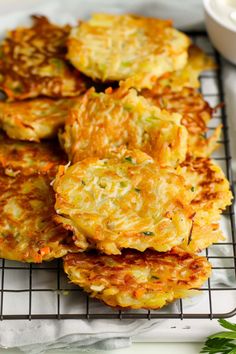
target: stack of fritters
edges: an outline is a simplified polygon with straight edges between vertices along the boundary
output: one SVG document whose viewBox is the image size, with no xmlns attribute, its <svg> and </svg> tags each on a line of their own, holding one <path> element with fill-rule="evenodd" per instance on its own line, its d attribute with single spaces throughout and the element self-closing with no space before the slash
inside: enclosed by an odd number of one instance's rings
<svg viewBox="0 0 236 354">
<path fill-rule="evenodd" d="M 221 127 L 217 128 L 210 138 L 204 138 L 213 110 L 198 91 L 199 83 L 198 77 L 202 70 L 215 68 L 215 64 L 199 49 L 191 44 L 189 37 L 172 27 L 171 21 L 127 15 L 96 14 L 89 20 L 74 27 L 53 25 L 45 17 L 35 16 L 32 28 L 20 28 L 10 32 L 0 47 L 0 85 L 8 100 L 0 102 L 0 125 L 12 141 L 2 134 L 0 142 L 0 179 L 2 184 L 1 207 L 3 216 L 0 228 L 0 255 L 5 258 L 31 262 L 40 262 L 65 255 L 64 268 L 70 280 L 95 297 L 114 307 L 157 309 L 174 300 L 194 294 L 210 275 L 211 268 L 206 258 L 193 254 L 224 238 L 218 224 L 221 212 L 231 201 L 230 186 L 222 171 L 208 156 L 216 147 Z M 55 137 L 58 133 L 61 145 L 67 155 L 67 160 L 55 141 L 47 142 L 42 140 Z M 89 86 L 101 87 L 99 92 Z"/>
<path fill-rule="evenodd" d="M 0 183 L 1 187 L 0 208 L 1 213 L 0 232 L 0 257 L 19 261 L 39 263 L 43 261 L 61 257 L 74 248 L 71 237 L 66 230 L 56 224 L 54 220 L 55 212 L 54 208 L 55 198 L 52 188 L 50 184 L 55 175 L 58 165 L 65 162 L 64 154 L 52 143 L 45 143 L 39 144 L 15 141 L 9 139 L 2 135 L 0 141 Z"/>
</svg>

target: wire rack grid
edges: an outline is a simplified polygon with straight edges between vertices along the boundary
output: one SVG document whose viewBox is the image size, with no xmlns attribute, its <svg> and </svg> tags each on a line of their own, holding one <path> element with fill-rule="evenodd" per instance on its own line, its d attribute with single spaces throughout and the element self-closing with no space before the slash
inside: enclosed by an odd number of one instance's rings
<svg viewBox="0 0 236 354">
<path fill-rule="evenodd" d="M 213 274 L 212 278 L 206 283 L 202 289 L 201 295 L 191 300 L 179 300 L 173 304 L 157 311 L 140 310 L 136 311 L 132 310 L 124 311 L 111 309 L 97 301 L 89 298 L 80 288 L 69 284 L 64 274 L 60 260 L 39 265 L 19 263 L 5 260 L 0 261 L 0 320 L 65 319 L 128 319 L 135 318 L 146 319 L 159 318 L 200 319 L 227 318 L 236 314 L 236 249 L 234 208 L 232 204 L 222 216 L 222 226 L 227 236 L 227 240 L 213 245 L 203 253 L 212 264 Z M 221 61 L 219 56 L 211 46 L 205 33 L 198 32 L 191 35 L 193 41 L 216 60 L 218 65 L 218 70 L 205 72 L 200 78 L 201 82 L 201 91 L 207 101 L 214 106 L 224 101 L 222 82 Z M 223 124 L 223 133 L 220 148 L 214 153 L 213 157 L 224 170 L 233 190 L 233 182 L 231 164 L 232 157 L 230 151 L 227 120 L 225 108 L 221 107 L 214 115 L 209 128 L 210 134 L 219 123 Z M 221 280 L 227 278 L 231 281 L 226 282 Z"/>
</svg>

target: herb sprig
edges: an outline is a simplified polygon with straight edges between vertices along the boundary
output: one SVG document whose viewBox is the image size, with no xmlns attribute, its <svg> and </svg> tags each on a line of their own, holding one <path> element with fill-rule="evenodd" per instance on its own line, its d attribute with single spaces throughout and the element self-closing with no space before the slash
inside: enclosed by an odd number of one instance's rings
<svg viewBox="0 0 236 354">
<path fill-rule="evenodd" d="M 236 354 L 236 324 L 231 323 L 228 321 L 223 319 L 219 319 L 221 320 L 218 320 L 219 324 L 224 328 L 228 330 L 226 331 L 219 332 L 208 337 L 200 353 L 217 354 L 215 353 L 228 354 Z"/>
</svg>

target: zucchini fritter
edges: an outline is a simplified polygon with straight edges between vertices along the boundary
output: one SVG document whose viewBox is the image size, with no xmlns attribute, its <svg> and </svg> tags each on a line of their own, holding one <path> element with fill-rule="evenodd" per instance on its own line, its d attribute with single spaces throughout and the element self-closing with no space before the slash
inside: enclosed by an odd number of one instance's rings
<svg viewBox="0 0 236 354">
<path fill-rule="evenodd" d="M 28 175 L 36 173 L 43 174 L 49 174 L 53 179 L 55 175 L 60 164 L 65 164 L 67 160 L 56 141 L 48 142 L 44 142 L 40 144 L 36 143 L 25 142 L 14 140 L 8 138 L 2 134 L 0 134 L 0 166 L 5 169 L 5 173 L 10 176 L 14 176 L 20 174 Z"/>
<path fill-rule="evenodd" d="M 211 268 L 210 264 L 205 257 L 201 257 L 184 252 L 178 249 L 175 249 L 169 252 L 161 253 L 149 250 L 142 253 L 132 250 L 124 251 L 121 255 L 111 256 L 89 253 L 69 254 L 64 257 L 64 269 L 72 283 L 77 284 L 92 296 L 104 302 L 111 307 L 116 307 L 138 309 L 142 308 L 147 309 L 158 309 L 171 302 L 176 299 L 196 295 L 198 290 L 191 290 L 201 287 L 211 273 Z"/>
<path fill-rule="evenodd" d="M 204 216 L 206 212 L 210 217 L 214 217 L 215 220 L 218 220 L 222 212 L 227 206 L 231 204 L 232 194 L 230 190 L 229 182 L 226 178 L 221 168 L 217 165 L 209 158 L 193 158 L 189 156 L 181 165 L 182 170 L 180 173 L 184 176 L 187 183 L 191 186 L 192 196 L 192 201 L 191 203 L 197 211 L 201 213 Z"/>
<path fill-rule="evenodd" d="M 90 247 L 95 247 L 107 254 L 120 254 L 121 248 L 132 248 L 143 251 L 149 247 L 159 251 L 167 251 L 188 239 L 192 225 L 193 209 L 188 204 L 190 191 L 185 188 L 184 177 L 177 174 L 173 168 L 160 168 L 149 155 L 137 150 L 128 151 L 123 150 L 106 159 L 92 158 L 85 159 L 69 167 L 64 165 L 60 167 L 53 186 L 56 193 L 56 200 L 55 209 L 58 215 L 56 220 L 66 228 L 73 231 L 75 244 L 81 249 L 86 249 Z"/>
<path fill-rule="evenodd" d="M 200 84 L 199 77 L 202 71 L 216 69 L 216 65 L 213 59 L 205 54 L 201 49 L 194 45 L 190 45 L 188 52 L 188 59 L 186 64 L 183 69 L 171 72 L 166 73 L 159 78 L 152 87 L 152 91 L 153 95 L 158 96 L 163 94 L 167 94 L 182 91 L 183 87 L 194 88 L 199 88 Z"/>
<path fill-rule="evenodd" d="M 153 104 L 162 109 L 165 109 L 170 112 L 176 112 L 182 115 L 181 123 L 185 126 L 188 132 L 188 153 L 197 157 L 205 157 L 210 155 L 218 146 L 217 141 L 219 138 L 221 131 L 221 127 L 216 128 L 211 137 L 207 138 L 203 134 L 207 132 L 207 125 L 213 114 L 213 110 L 203 97 L 197 90 L 200 85 L 199 76 L 202 71 L 217 68 L 213 60 L 202 52 L 202 50 L 192 44 L 189 49 L 189 56 L 187 64 L 183 69 L 165 74 L 157 80 L 151 89 L 145 89 L 140 93 Z"/>
<path fill-rule="evenodd" d="M 40 175 L 36 174 L 26 176 L 22 174 L 13 177 L 7 176 L 2 168 L 0 170 L 0 185 L 1 189 L 0 204 L 0 211 L 1 215 L 0 226 L 0 257 L 3 258 L 25 262 L 30 262 L 39 263 L 45 260 L 61 257 L 73 248 L 71 240 L 66 231 L 55 223 L 53 219 L 55 213 L 54 208 L 55 203 L 53 190 L 50 184 L 51 178 L 46 175 Z"/>
<path fill-rule="evenodd" d="M 76 251 L 71 238 L 66 231 L 55 223 L 54 218 L 56 214 L 54 209 L 55 199 L 54 193 L 50 184 L 56 173 L 59 165 L 66 162 L 65 157 L 56 142 L 44 143 L 40 144 L 27 142 L 23 142 L 9 139 L 2 134 L 0 137 L 0 184 L 1 188 L 0 205 L 1 220 L 0 223 L 0 257 L 18 261 L 39 263 L 45 260 L 50 260 L 64 255 L 70 250 Z"/>
<path fill-rule="evenodd" d="M 31 141 L 39 141 L 45 138 L 51 138 L 57 135 L 59 128 L 63 127 L 69 110 L 73 105 L 75 101 L 73 98 L 56 100 L 44 98 L 37 98 L 32 100 L 17 102 L 0 102 L 0 125 L 10 138 Z"/>
<path fill-rule="evenodd" d="M 210 158 L 195 158 L 189 157 L 181 165 L 181 170 L 178 168 L 178 172 L 184 176 L 187 184 L 192 192 L 191 202 L 190 204 L 195 211 L 195 215 L 193 219 L 193 227 L 188 242 L 182 245 L 186 250 L 195 251 L 199 251 L 224 238 L 218 223 L 222 212 L 227 206 L 231 204 L 232 196 L 230 189 L 229 183 L 220 167 L 215 164 Z"/>
<path fill-rule="evenodd" d="M 129 149 L 139 149 L 145 152 L 151 156 L 161 165 L 176 165 L 184 160 L 186 156 L 187 146 L 187 133 L 186 128 L 179 123 L 181 118 L 179 114 L 171 114 L 152 105 L 143 96 L 138 96 L 136 91 L 132 89 L 125 91 L 121 88 L 113 91 L 110 87 L 105 93 L 97 93 L 91 88 L 85 95 L 78 99 L 78 103 L 72 109 L 65 125 L 65 132 L 60 136 L 62 144 L 70 159 L 73 163 L 85 158 L 94 156 L 105 157 L 111 150 L 115 150 L 119 147 L 124 145 Z"/>
<path fill-rule="evenodd" d="M 207 125 L 211 118 L 212 118 L 213 110 L 208 103 L 204 99 L 200 93 L 195 89 L 187 87 L 183 87 L 182 90 L 174 92 L 170 91 L 159 94 L 155 94 L 153 90 L 143 90 L 142 95 L 149 100 L 151 104 L 154 104 L 161 109 L 166 110 L 171 113 L 178 113 L 182 115 L 181 123 L 185 126 L 188 132 L 188 154 L 198 157 L 205 157 L 210 155 L 218 146 L 217 141 L 219 138 L 221 131 L 221 126 L 215 129 L 211 137 L 207 138 L 203 134 L 207 132 Z"/>
<path fill-rule="evenodd" d="M 68 42 L 68 58 L 77 69 L 95 80 L 98 79 L 102 81 L 118 81 L 128 79 L 128 86 L 137 88 L 148 87 L 152 86 L 153 82 L 164 73 L 183 68 L 187 60 L 187 51 L 190 41 L 186 35 L 173 28 L 170 20 L 165 20 L 128 15 L 94 14 L 90 20 L 80 23 L 79 26 L 72 29 Z"/>
<path fill-rule="evenodd" d="M 42 95 L 52 97 L 56 97 L 75 96 L 86 90 L 85 82 L 80 73 L 67 63 L 65 59 L 66 53 L 66 41 L 71 28 L 70 26 L 60 26 L 50 23 L 44 16 L 32 16 L 33 20 L 33 24 L 31 28 L 22 28 L 20 27 L 15 30 L 10 31 L 0 46 L 0 87 L 6 94 L 10 100 L 19 100 Z"/>
</svg>

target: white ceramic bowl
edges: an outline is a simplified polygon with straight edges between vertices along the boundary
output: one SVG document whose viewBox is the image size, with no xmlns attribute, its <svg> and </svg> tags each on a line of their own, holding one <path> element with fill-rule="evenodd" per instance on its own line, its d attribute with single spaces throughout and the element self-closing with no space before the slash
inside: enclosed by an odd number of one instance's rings
<svg viewBox="0 0 236 354">
<path fill-rule="evenodd" d="M 203 0 L 205 15 L 205 19 L 207 31 L 210 38 L 213 44 L 218 51 L 227 59 L 232 63 L 236 64 L 236 30 L 222 20 L 215 14 L 211 6 L 212 0 Z"/>
</svg>

